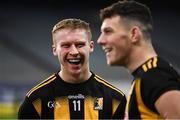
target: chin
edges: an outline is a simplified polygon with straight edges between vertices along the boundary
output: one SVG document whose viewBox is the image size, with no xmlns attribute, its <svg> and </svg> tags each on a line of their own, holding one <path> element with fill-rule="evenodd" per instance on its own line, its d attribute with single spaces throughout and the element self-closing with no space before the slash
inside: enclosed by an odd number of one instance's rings
<svg viewBox="0 0 180 120">
<path fill-rule="evenodd" d="M 115 61 L 111 58 L 113 57 L 106 57 L 107 63 L 107 65 L 112 66 L 116 65 L 115 64 Z"/>
<path fill-rule="evenodd" d="M 120 63 L 117 61 L 107 61 L 107 64 L 110 66 L 122 66 L 118 64 Z"/>
<path fill-rule="evenodd" d="M 109 61 L 107 61 L 107 65 L 112 66 L 114 65 L 113 62 Z"/>
<path fill-rule="evenodd" d="M 71 70 L 72 74 L 80 74 L 81 72 L 81 70 L 72 70 L 72 72 Z"/>
<path fill-rule="evenodd" d="M 117 66 L 117 64 L 110 63 L 107 65 L 112 66 Z"/>
</svg>

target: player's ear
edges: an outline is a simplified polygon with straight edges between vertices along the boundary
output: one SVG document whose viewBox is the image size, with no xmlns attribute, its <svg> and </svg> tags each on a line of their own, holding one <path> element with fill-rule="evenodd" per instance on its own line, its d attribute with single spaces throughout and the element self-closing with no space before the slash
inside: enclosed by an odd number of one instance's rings
<svg viewBox="0 0 180 120">
<path fill-rule="evenodd" d="M 53 55 L 56 56 L 57 56 L 57 53 L 55 45 L 53 43 L 52 47 Z"/>
<path fill-rule="evenodd" d="M 94 50 L 94 41 L 90 41 L 89 46 L 90 44 L 90 52 L 93 52 Z"/>
<path fill-rule="evenodd" d="M 140 39 L 141 35 L 140 37 L 141 34 L 141 31 L 139 27 L 137 26 L 133 26 L 130 31 L 130 35 L 132 42 L 136 42 Z"/>
</svg>

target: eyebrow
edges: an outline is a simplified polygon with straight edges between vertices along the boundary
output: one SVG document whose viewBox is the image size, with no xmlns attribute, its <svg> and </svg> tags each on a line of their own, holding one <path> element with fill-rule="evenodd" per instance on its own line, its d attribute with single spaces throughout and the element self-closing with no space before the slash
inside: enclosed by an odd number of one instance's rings
<svg viewBox="0 0 180 120">
<path fill-rule="evenodd" d="M 106 27 L 100 30 L 103 31 L 109 31 L 113 29 L 110 27 Z"/>
</svg>

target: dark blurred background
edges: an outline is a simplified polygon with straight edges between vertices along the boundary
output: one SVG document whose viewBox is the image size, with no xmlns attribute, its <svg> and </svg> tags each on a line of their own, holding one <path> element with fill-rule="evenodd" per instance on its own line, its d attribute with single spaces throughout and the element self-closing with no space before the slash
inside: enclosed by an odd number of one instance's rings
<svg viewBox="0 0 180 120">
<path fill-rule="evenodd" d="M 55 72 L 59 71 L 59 64 L 57 58 L 53 56 L 51 47 L 52 43 L 51 34 L 52 27 L 59 21 L 65 18 L 79 18 L 88 22 L 89 22 L 92 29 L 93 37 L 95 44 L 95 51 L 92 53 L 90 61 L 91 69 L 93 71 L 127 93 L 132 78 L 124 68 L 116 67 L 110 67 L 106 65 L 106 58 L 100 46 L 96 43 L 100 30 L 101 23 L 99 19 L 99 10 L 117 1 L 118 0 L 95 0 L 97 1 L 89 0 L 45 0 L 23 0 L 25 1 L 15 0 L 13 1 L 8 0 L 0 2 L 0 118 L 16 118 L 17 111 L 20 103 L 21 103 L 29 89 Z M 150 7 L 154 21 L 153 43 L 158 53 L 163 57 L 169 60 L 180 73 L 180 36 L 179 32 L 180 24 L 180 13 L 178 10 L 178 4 L 176 0 L 167 1 L 147 0 L 136 0 L 143 3 Z"/>
</svg>

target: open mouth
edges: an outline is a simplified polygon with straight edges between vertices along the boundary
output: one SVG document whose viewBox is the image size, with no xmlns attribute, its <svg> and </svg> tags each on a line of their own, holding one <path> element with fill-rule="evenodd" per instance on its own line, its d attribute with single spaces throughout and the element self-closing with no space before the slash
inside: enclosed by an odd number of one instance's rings
<svg viewBox="0 0 180 120">
<path fill-rule="evenodd" d="M 104 48 L 103 49 L 105 52 L 106 53 L 112 52 L 110 51 L 113 49 L 109 48 Z"/>
<path fill-rule="evenodd" d="M 67 61 L 71 64 L 77 65 L 81 63 L 81 59 L 68 59 Z"/>
</svg>

